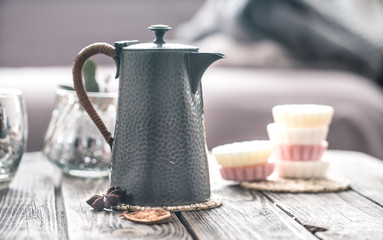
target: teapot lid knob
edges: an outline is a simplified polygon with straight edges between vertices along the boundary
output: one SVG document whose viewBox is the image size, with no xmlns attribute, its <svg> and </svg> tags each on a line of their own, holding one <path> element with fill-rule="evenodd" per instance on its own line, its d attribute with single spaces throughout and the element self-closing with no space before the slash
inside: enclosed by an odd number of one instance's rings
<svg viewBox="0 0 383 240">
<path fill-rule="evenodd" d="M 153 25 L 147 28 L 149 29 L 149 30 L 154 32 L 156 36 L 156 40 L 155 38 L 154 43 L 162 45 L 162 44 L 166 43 L 164 39 L 163 38 L 164 34 L 168 31 L 172 29 L 172 28 L 167 25 L 162 25 L 158 24 L 160 25 Z"/>
</svg>

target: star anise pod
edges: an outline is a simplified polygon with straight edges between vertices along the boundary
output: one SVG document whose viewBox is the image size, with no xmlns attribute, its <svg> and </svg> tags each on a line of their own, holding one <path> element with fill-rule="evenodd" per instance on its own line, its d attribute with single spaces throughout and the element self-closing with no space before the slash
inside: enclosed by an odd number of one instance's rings
<svg viewBox="0 0 383 240">
<path fill-rule="evenodd" d="M 117 186 L 113 186 L 109 188 L 107 192 L 107 194 L 114 194 L 120 196 L 122 196 L 123 191 L 121 187 Z"/>
<path fill-rule="evenodd" d="M 86 201 L 91 207 L 98 211 L 100 211 L 104 209 L 105 208 L 109 209 L 111 206 L 115 206 L 120 203 L 123 191 L 120 187 L 116 186 L 111 186 L 108 190 L 106 194 L 99 195 L 95 195 Z"/>
</svg>

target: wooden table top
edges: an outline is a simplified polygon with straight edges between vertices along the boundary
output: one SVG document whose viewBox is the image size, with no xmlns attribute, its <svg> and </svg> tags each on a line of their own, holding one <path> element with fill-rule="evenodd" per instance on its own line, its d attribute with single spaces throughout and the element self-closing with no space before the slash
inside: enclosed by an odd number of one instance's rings
<svg viewBox="0 0 383 240">
<path fill-rule="evenodd" d="M 383 161 L 362 153 L 345 151 L 329 151 L 324 154 L 331 162 L 329 170 L 330 175 L 349 178 L 351 182 L 351 190 L 334 193 L 275 193 L 242 189 L 236 182 L 225 181 L 220 178 L 214 159 L 210 159 L 211 182 L 213 195 L 223 198 L 223 205 L 215 209 L 203 211 L 172 213 L 172 223 L 156 225 L 145 225 L 134 223 L 119 217 L 122 212 L 114 211 L 95 212 L 85 201 L 94 194 L 105 192 L 108 187 L 108 179 L 83 179 L 63 176 L 58 168 L 43 158 L 39 152 L 25 154 L 16 176 L 9 189 L 0 191 L 0 239 L 200 239 L 340 239 L 383 239 Z"/>
</svg>

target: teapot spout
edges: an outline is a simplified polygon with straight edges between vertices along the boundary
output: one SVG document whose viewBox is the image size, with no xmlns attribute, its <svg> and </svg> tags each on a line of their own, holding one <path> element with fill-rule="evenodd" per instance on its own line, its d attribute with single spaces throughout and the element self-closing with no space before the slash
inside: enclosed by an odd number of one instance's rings
<svg viewBox="0 0 383 240">
<path fill-rule="evenodd" d="M 225 57 L 226 56 L 220 53 L 204 53 L 194 52 L 189 54 L 190 60 L 190 81 L 191 87 L 193 94 L 196 93 L 202 77 L 207 68 L 214 62 L 217 60 Z"/>
</svg>

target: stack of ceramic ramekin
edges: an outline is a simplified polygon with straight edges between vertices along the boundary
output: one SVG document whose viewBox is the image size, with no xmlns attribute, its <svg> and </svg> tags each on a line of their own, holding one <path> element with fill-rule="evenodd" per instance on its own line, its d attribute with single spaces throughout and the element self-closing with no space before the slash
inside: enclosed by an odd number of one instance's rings
<svg viewBox="0 0 383 240">
<path fill-rule="evenodd" d="M 267 140 L 256 140 L 254 141 L 240 142 L 222 145 L 212 149 L 212 152 L 221 168 L 220 172 L 223 178 L 227 180 L 240 181 L 252 181 L 265 179 L 268 176 L 274 171 L 274 163 L 268 161 L 271 155 L 273 147 L 271 142 Z"/>
<path fill-rule="evenodd" d="M 308 104 L 297 104 L 295 105 L 278 105 L 272 108 L 272 112 L 275 123 L 271 123 L 267 127 L 268 134 L 270 139 L 274 145 L 274 153 L 277 160 L 276 167 L 279 177 L 288 178 L 320 178 L 325 177 L 329 162 L 322 160 L 322 154 L 328 148 L 328 143 L 326 140 L 330 124 L 334 111 L 331 106 Z"/>
</svg>

